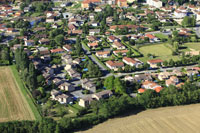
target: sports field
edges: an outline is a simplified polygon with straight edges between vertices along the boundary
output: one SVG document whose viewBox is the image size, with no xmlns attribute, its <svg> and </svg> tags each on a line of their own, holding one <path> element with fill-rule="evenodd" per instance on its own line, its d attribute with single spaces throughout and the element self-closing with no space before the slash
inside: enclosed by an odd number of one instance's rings
<svg viewBox="0 0 200 133">
<path fill-rule="evenodd" d="M 35 120 L 35 117 L 33 113 L 31 108 L 26 100 L 25 96 L 23 95 L 19 86 L 15 79 L 11 69 L 10 67 L 0 67 L 0 122 L 3 122 L 17 120 Z"/>
<path fill-rule="evenodd" d="M 143 46 L 139 48 L 139 51 L 145 56 L 140 59 L 143 61 L 151 60 L 146 56 L 149 54 L 155 55 L 156 57 L 156 59 L 168 60 L 173 59 L 173 60 L 177 60 L 178 58 L 177 56 L 173 56 L 172 54 L 172 50 L 166 46 L 164 45 L 166 44 L 161 43 L 163 44 L 156 44 Z"/>
<path fill-rule="evenodd" d="M 90 133 L 134 133 L 138 132 L 147 133 L 153 133 L 157 132 L 168 133 L 173 133 L 178 132 L 183 133 L 192 132 L 196 132 L 200 131 L 200 114 L 199 112 L 200 108 L 200 104 L 192 104 L 194 105 L 179 106 L 173 107 L 169 107 L 154 109 L 150 109 L 139 113 L 135 115 L 131 115 L 126 117 L 111 119 L 88 130 L 83 132 Z"/>
</svg>

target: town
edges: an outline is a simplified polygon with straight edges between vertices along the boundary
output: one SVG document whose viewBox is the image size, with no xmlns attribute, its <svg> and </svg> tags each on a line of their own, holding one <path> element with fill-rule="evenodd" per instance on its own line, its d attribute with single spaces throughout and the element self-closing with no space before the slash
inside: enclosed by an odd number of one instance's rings
<svg viewBox="0 0 200 133">
<path fill-rule="evenodd" d="M 144 96 L 152 95 L 152 97 L 162 97 L 169 92 L 180 93 L 187 90 L 191 85 L 200 89 L 200 2 L 194 0 L 189 2 L 179 1 L 171 1 L 151 0 L 144 1 L 126 0 L 102 0 L 64 1 L 53 0 L 47 1 L 15 0 L 15 3 L 5 3 L 0 5 L 0 66 L 15 65 L 20 77 L 24 84 L 28 89 L 41 115 L 55 120 L 59 120 L 64 117 L 69 118 L 82 117 L 97 114 L 102 111 L 99 104 L 120 97 L 126 96 L 131 99 L 135 99 L 146 108 L 173 105 L 168 103 L 156 105 L 145 100 Z M 174 104 L 178 106 L 182 102 Z"/>
</svg>

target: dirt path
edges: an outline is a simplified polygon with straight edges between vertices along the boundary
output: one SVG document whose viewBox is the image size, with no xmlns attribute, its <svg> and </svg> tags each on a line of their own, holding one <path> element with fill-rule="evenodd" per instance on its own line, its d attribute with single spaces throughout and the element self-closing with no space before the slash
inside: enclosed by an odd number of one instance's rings
<svg viewBox="0 0 200 133">
<path fill-rule="evenodd" d="M 127 116 L 127 117 L 111 119 L 90 129 L 86 131 L 83 132 L 88 133 L 130 133 L 143 132 L 147 133 L 164 132 L 168 133 L 181 132 L 181 133 L 186 132 L 195 132 L 200 131 L 200 104 L 192 104 L 194 105 L 179 106 L 173 107 L 169 107 L 154 109 L 147 110 L 139 113 L 136 115 Z"/>
</svg>

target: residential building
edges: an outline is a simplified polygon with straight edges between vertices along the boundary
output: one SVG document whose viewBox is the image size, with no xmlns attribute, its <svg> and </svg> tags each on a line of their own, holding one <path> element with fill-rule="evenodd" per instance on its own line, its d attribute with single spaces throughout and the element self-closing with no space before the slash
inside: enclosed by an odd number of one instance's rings
<svg viewBox="0 0 200 133">
<path fill-rule="evenodd" d="M 126 56 L 129 51 L 130 50 L 125 50 L 127 49 L 123 50 L 119 50 L 113 51 L 113 55 L 114 54 L 117 56 L 119 56 L 120 53 L 122 56 Z"/>
<path fill-rule="evenodd" d="M 81 82 L 82 88 L 83 88 L 90 91 L 90 92 L 95 93 L 96 91 L 96 85 L 92 83 L 89 79 L 82 79 Z"/>
<path fill-rule="evenodd" d="M 125 49 L 126 48 L 122 43 L 118 41 L 114 41 L 114 43 L 112 45 L 113 48 L 121 49 Z"/>
<path fill-rule="evenodd" d="M 61 84 L 57 87 L 61 89 L 59 90 L 63 90 L 68 91 L 70 92 L 75 90 L 75 88 L 71 83 L 65 82 Z"/>
<path fill-rule="evenodd" d="M 106 62 L 106 66 L 111 69 L 116 71 L 117 70 L 120 68 L 123 68 L 124 67 L 124 63 L 122 62 L 112 61 L 110 60 Z"/>
<path fill-rule="evenodd" d="M 147 63 L 149 64 L 151 68 L 157 68 L 159 66 L 157 66 L 160 62 L 162 66 L 163 60 L 159 59 L 151 59 L 153 60 L 148 60 Z"/>
<path fill-rule="evenodd" d="M 95 98 L 97 100 L 109 98 L 111 95 L 112 97 L 112 93 L 113 94 L 111 90 L 103 90 L 103 91 L 93 94 L 92 93 L 92 98 Z"/>
<path fill-rule="evenodd" d="M 132 67 L 135 66 L 137 68 L 143 65 L 143 61 L 142 63 L 140 60 L 126 57 L 124 57 L 122 61 L 126 64 L 132 66 Z"/>
<path fill-rule="evenodd" d="M 100 52 L 96 52 L 96 56 L 100 58 L 108 58 L 110 55 L 110 51 L 98 51 Z"/>
</svg>

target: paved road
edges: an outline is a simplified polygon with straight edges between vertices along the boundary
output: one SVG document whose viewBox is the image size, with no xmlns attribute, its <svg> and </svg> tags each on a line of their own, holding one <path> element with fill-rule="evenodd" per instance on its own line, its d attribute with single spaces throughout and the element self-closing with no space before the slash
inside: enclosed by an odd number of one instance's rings
<svg viewBox="0 0 200 133">
<path fill-rule="evenodd" d="M 97 59 L 93 57 L 91 52 L 88 50 L 87 49 L 82 43 L 82 47 L 84 51 L 92 61 L 96 63 L 100 68 L 102 71 L 107 71 L 106 67 L 105 69 L 103 65 L 99 63 Z"/>
</svg>

